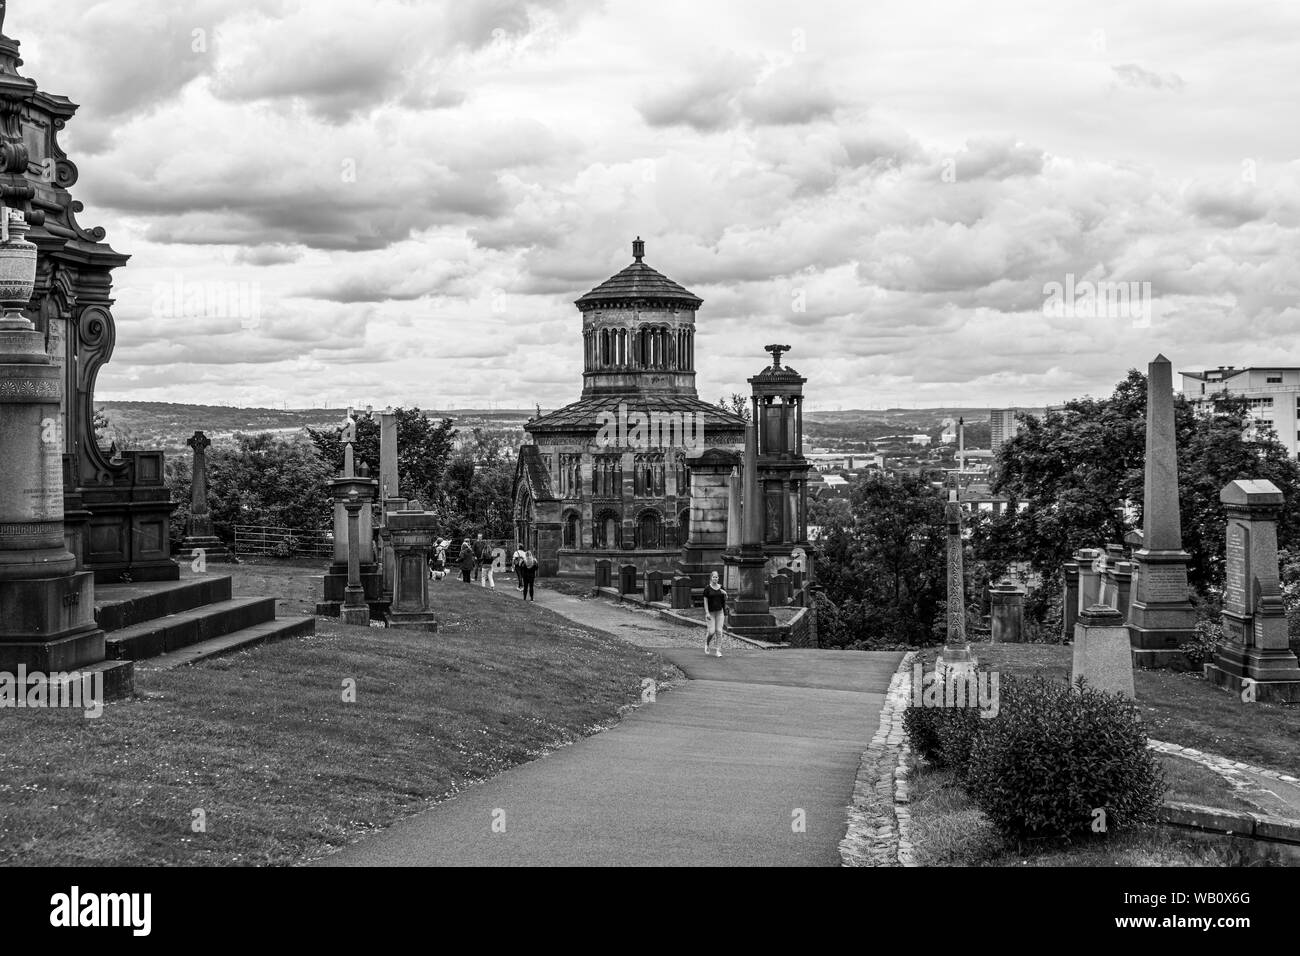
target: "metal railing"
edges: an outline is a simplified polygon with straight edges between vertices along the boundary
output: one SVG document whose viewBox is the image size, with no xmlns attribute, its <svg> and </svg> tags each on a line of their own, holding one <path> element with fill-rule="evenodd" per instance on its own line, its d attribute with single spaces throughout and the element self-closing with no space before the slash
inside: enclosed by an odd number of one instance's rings
<svg viewBox="0 0 1300 956">
<path fill-rule="evenodd" d="M 334 552 L 333 534 L 328 533 L 274 526 L 235 525 L 234 550 L 241 554 L 260 554 L 282 557 L 305 556 L 331 558 Z"/>
</svg>

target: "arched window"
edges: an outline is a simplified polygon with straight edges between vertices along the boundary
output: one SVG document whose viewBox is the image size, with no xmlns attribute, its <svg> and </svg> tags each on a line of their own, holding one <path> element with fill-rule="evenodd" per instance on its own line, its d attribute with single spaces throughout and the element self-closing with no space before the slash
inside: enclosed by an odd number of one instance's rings
<svg viewBox="0 0 1300 956">
<path fill-rule="evenodd" d="M 641 549 L 657 549 L 663 547 L 663 525 L 661 515 L 655 510 L 646 510 L 639 515 L 637 525 L 637 547 Z"/>
<path fill-rule="evenodd" d="M 690 525 L 690 508 L 683 508 L 678 515 L 678 544 L 684 545 L 689 541 Z"/>
<path fill-rule="evenodd" d="M 563 546 L 567 548 L 578 548 L 582 546 L 581 531 L 581 516 L 575 512 L 570 512 L 566 515 L 563 533 Z"/>
<path fill-rule="evenodd" d="M 609 510 L 603 510 L 596 516 L 593 526 L 593 546 L 598 549 L 615 550 L 621 548 L 621 520 L 616 512 Z"/>
</svg>

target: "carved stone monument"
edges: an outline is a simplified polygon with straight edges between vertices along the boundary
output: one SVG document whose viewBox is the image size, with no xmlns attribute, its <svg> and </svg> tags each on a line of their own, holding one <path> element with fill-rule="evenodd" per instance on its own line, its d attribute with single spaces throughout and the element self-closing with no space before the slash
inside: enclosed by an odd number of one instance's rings
<svg viewBox="0 0 1300 956">
<path fill-rule="evenodd" d="M 33 291 L 37 248 L 23 237 L 29 229 L 20 211 L 0 207 L 0 382 L 0 550 L 0 671 L 13 674 L 21 667 L 47 676 L 56 672 L 93 670 L 103 674 L 106 697 L 124 696 L 133 690 L 133 665 L 129 662 L 105 662 L 105 638 L 94 617 L 94 575 L 77 569 L 77 560 L 65 544 L 61 418 L 62 372 L 45 351 L 44 336 L 22 312 Z"/>
<path fill-rule="evenodd" d="M 1182 547 L 1174 405 L 1171 363 L 1161 354 L 1149 364 L 1142 547 L 1133 554 L 1136 567 L 1128 620 L 1135 665 L 1142 667 L 1179 667 L 1186 660 L 1180 646 L 1196 638 L 1195 613 L 1190 601 L 1187 574 L 1188 555 Z"/>
<path fill-rule="evenodd" d="M 1118 610 L 1107 605 L 1096 604 L 1080 611 L 1075 630 L 1072 661 L 1071 682 L 1084 678 L 1092 688 L 1107 692 L 1119 693 L 1131 699 L 1135 696 L 1131 645 L 1123 617 Z"/>
<path fill-rule="evenodd" d="M 206 561 L 229 561 L 233 557 L 224 543 L 214 534 L 208 499 L 206 452 L 212 443 L 202 431 L 196 431 L 186 443 L 193 451 L 191 502 L 187 533 L 182 543 L 182 556 L 191 559 L 201 552 Z"/>
<path fill-rule="evenodd" d="M 949 491 L 949 499 L 945 506 L 945 519 L 947 531 L 947 637 L 944 645 L 936 660 L 936 672 L 943 673 L 975 670 L 977 661 L 971 652 L 966 635 L 966 616 L 964 574 L 964 545 L 962 537 L 962 513 L 956 488 Z"/>
<path fill-rule="evenodd" d="M 386 534 L 392 551 L 394 582 L 391 606 L 387 616 L 388 623 L 392 626 L 435 632 L 439 626 L 430 606 L 428 564 L 429 556 L 437 540 L 437 515 L 423 511 L 418 502 L 413 502 L 410 510 L 388 512 L 386 523 Z"/>
<path fill-rule="evenodd" d="M 1224 607 L 1222 614 L 1223 638 L 1216 649 L 1214 663 L 1205 665 L 1206 678 L 1217 685 L 1243 694 L 1245 699 L 1294 702 L 1300 701 L 1300 665 L 1288 645 L 1288 625 L 1279 574 L 1276 525 L 1284 503 L 1282 494 L 1273 483 L 1263 480 L 1240 480 L 1229 483 L 1220 493 L 1227 517 Z"/>
<path fill-rule="evenodd" d="M 359 579 L 367 605 L 377 604 L 383 600 L 382 588 L 383 582 L 373 543 L 372 512 L 371 504 L 377 492 L 377 482 L 366 475 L 358 474 L 355 465 L 352 441 L 355 437 L 355 424 L 350 415 L 343 425 L 341 437 L 345 443 L 343 474 L 331 481 L 333 512 L 333 563 L 323 579 L 323 601 L 317 604 L 316 614 L 330 616 L 340 616 L 349 583 L 350 529 L 347 505 L 354 495 L 364 506 L 357 512 Z"/>
</svg>

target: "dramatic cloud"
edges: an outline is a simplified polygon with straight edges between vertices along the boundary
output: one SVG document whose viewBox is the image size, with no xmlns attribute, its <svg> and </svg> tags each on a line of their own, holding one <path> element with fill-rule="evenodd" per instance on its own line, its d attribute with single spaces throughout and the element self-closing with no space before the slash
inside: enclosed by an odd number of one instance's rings
<svg viewBox="0 0 1300 956">
<path fill-rule="evenodd" d="M 1243 16 L 1231 2 L 1076 0 L 1041 9 L 1001 0 L 967 8 L 776 0 L 712 3 L 575 0 L 311 0 L 46 1 L 11 9 L 6 31 L 23 42 L 24 72 L 83 106 L 60 138 L 79 168 L 80 222 L 107 228 L 112 245 L 133 258 L 115 277 L 118 351 L 99 379 L 103 397 L 266 404 L 560 405 L 581 389 L 580 319 L 573 300 L 630 261 L 633 236 L 647 240 L 647 261 L 705 299 L 698 326 L 699 389 L 706 398 L 743 389 L 769 341 L 788 341 L 815 408 L 921 404 L 1034 405 L 1103 392 L 1162 350 L 1180 367 L 1300 362 L 1300 127 L 1294 121 L 1294 91 L 1300 78 L 1300 7 L 1275 3 Z M 1049 289 L 1082 283 L 1136 283 L 1135 309 L 1057 314 L 1045 308 Z"/>
</svg>

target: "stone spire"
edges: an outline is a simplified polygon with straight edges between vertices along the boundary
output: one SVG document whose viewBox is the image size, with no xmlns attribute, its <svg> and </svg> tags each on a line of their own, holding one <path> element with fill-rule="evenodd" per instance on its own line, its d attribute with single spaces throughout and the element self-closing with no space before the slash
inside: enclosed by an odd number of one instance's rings
<svg viewBox="0 0 1300 956">
<path fill-rule="evenodd" d="M 1155 551 L 1177 551 L 1182 549 L 1178 486 L 1178 475 L 1171 362 L 1161 353 L 1149 365 L 1143 514 L 1144 548 Z"/>
</svg>

